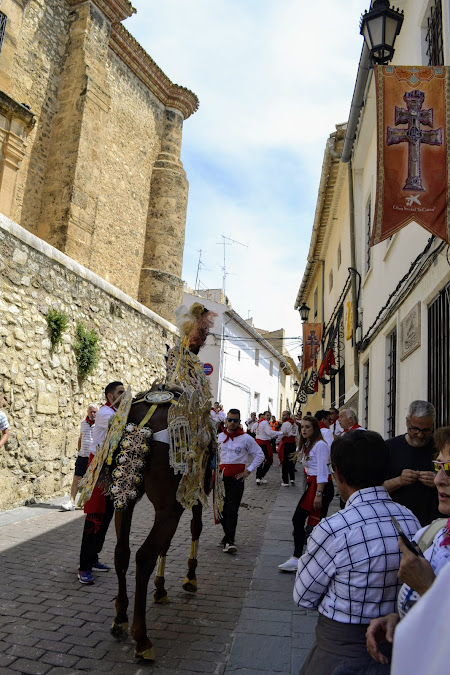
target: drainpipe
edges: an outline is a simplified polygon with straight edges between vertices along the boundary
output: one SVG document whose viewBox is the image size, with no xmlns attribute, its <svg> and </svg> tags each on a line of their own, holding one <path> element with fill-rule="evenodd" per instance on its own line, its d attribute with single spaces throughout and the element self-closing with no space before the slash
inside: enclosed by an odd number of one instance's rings
<svg viewBox="0 0 450 675">
<path fill-rule="evenodd" d="M 348 163 L 351 157 L 361 110 L 364 104 L 365 92 L 369 76 L 371 72 L 370 54 L 365 41 L 364 43 L 359 64 L 356 82 L 352 99 L 348 123 L 341 156 L 341 162 Z"/>
</svg>

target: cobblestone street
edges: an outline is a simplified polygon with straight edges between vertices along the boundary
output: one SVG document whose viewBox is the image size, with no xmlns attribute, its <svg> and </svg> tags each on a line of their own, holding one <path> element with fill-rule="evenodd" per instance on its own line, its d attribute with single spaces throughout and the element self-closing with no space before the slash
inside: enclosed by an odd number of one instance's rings
<svg viewBox="0 0 450 675">
<path fill-rule="evenodd" d="M 148 615 L 149 635 L 154 643 L 156 660 L 153 665 L 135 661 L 131 639 L 119 644 L 108 633 L 114 614 L 115 572 L 97 575 L 95 586 L 80 586 L 76 574 L 83 519 L 82 511 L 60 512 L 61 498 L 50 503 L 25 507 L 0 514 L 2 586 L 0 592 L 0 672 L 59 675 L 105 672 L 135 674 L 151 671 L 167 674 L 242 672 L 248 674 L 262 672 L 296 673 L 312 641 L 316 613 L 296 609 L 292 601 L 293 575 L 280 573 L 276 566 L 292 553 L 291 518 L 301 488 L 281 488 L 277 470 L 271 469 L 268 485 L 257 488 L 252 478 L 246 485 L 237 533 L 238 555 L 226 555 L 216 545 L 223 532 L 213 524 L 211 508 L 204 513 L 204 527 L 200 547 L 198 574 L 199 591 L 194 595 L 185 593 L 182 588 L 190 546 L 189 513 L 184 514 L 169 553 L 166 569 L 166 584 L 171 603 L 160 607 L 151 603 L 152 581 L 149 587 Z M 152 519 L 152 507 L 144 498 L 136 509 L 132 533 L 132 560 L 139 544 L 148 533 Z M 109 565 L 113 565 L 114 531 L 111 526 L 101 559 Z M 133 594 L 134 566 L 132 562 L 129 577 L 130 608 Z"/>
</svg>

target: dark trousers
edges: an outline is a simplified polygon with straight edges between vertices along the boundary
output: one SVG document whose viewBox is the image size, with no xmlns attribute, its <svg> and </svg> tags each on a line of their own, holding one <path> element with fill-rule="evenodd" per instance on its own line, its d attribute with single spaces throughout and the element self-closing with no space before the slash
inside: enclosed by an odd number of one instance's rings
<svg viewBox="0 0 450 675">
<path fill-rule="evenodd" d="M 230 544 L 234 543 L 236 529 L 237 525 L 239 508 L 244 489 L 244 480 L 240 480 L 226 475 L 223 479 L 225 492 L 223 512 L 220 521 L 224 531 L 224 536 L 223 541 Z"/>
<path fill-rule="evenodd" d="M 294 529 L 293 531 L 294 539 L 294 556 L 299 558 L 302 554 L 306 537 L 305 528 L 306 521 L 310 514 L 311 513 L 300 506 L 301 498 L 293 516 L 292 521 Z M 332 481 L 325 483 L 322 499 L 321 518 L 326 517 L 329 505 L 334 497 L 334 489 Z"/>
<path fill-rule="evenodd" d="M 98 556 L 102 549 L 108 528 L 114 513 L 114 508 L 113 501 L 108 497 L 106 497 L 106 509 L 104 514 L 87 514 L 85 520 L 80 553 L 80 565 L 79 569 L 82 571 L 91 571 L 93 565 L 98 562 Z"/>
<path fill-rule="evenodd" d="M 270 446 L 264 445 L 259 446 L 263 452 L 265 457 L 265 461 L 260 465 L 258 467 L 256 471 L 256 478 L 259 479 L 263 478 L 267 473 L 273 463 L 273 454 L 272 450 Z"/>
<path fill-rule="evenodd" d="M 282 482 L 286 484 L 289 480 L 294 481 L 295 479 L 295 464 L 288 458 L 296 452 L 296 447 L 295 443 L 288 443 L 284 445 L 284 455 L 282 465 Z"/>
</svg>

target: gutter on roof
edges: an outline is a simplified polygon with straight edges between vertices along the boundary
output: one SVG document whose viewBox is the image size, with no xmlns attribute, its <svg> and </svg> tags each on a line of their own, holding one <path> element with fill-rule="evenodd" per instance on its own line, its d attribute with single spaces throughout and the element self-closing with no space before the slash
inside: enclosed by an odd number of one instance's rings
<svg viewBox="0 0 450 675">
<path fill-rule="evenodd" d="M 265 347 L 276 358 L 280 361 L 280 365 L 282 369 L 286 371 L 290 371 L 290 368 L 286 361 L 286 358 L 280 353 L 266 340 L 254 329 L 238 314 L 234 310 L 230 309 L 224 312 L 224 313 L 234 320 Z"/>
<path fill-rule="evenodd" d="M 319 187 L 315 214 L 308 257 L 302 281 L 295 301 L 294 310 L 298 309 L 302 301 L 302 297 L 304 293 L 314 266 L 317 261 L 315 254 L 315 249 L 320 228 L 323 205 L 327 188 L 331 165 L 335 142 L 335 132 L 328 137 L 327 141 L 322 168 L 321 177 Z"/>
<path fill-rule="evenodd" d="M 351 158 L 361 111 L 364 104 L 365 95 L 367 83 L 371 72 L 370 54 L 366 43 L 364 42 L 361 54 L 354 91 L 352 99 L 348 123 L 341 156 L 341 161 L 345 163 L 349 162 Z"/>
</svg>

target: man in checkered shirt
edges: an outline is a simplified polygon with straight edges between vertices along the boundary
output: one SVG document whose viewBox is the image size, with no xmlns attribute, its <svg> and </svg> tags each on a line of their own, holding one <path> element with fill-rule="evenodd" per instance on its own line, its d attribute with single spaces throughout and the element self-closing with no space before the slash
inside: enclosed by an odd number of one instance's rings
<svg viewBox="0 0 450 675">
<path fill-rule="evenodd" d="M 400 583 L 397 576 L 401 557 L 398 545 L 398 534 L 390 516 L 395 517 L 407 537 L 411 539 L 420 526 L 419 522 L 409 509 L 392 501 L 383 484 L 389 471 L 389 450 L 380 435 L 374 432 L 358 430 L 344 434 L 334 441 L 331 452 L 331 460 L 339 492 L 346 505 L 344 509 L 320 522 L 313 530 L 308 542 L 306 551 L 299 561 L 294 590 L 294 600 L 297 605 L 309 609 L 318 608 L 319 616 L 316 628 L 316 641 L 301 670 L 299 675 L 329 675 L 343 662 L 352 667 L 364 667 L 372 662 L 366 650 L 365 632 L 371 619 L 395 611 Z"/>
</svg>

